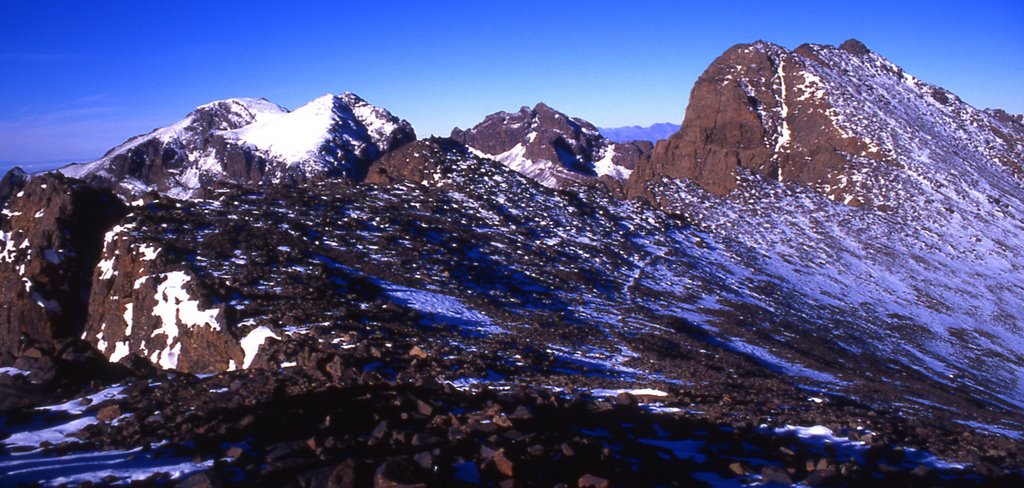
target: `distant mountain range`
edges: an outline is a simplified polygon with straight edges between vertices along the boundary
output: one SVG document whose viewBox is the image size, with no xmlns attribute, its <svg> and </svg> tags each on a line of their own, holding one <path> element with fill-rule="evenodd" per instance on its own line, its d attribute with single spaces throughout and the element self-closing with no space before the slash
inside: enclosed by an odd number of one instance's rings
<svg viewBox="0 0 1024 488">
<path fill-rule="evenodd" d="M 644 141 L 648 141 L 653 143 L 665 139 L 679 131 L 680 125 L 671 123 L 656 123 L 646 127 L 638 126 L 630 126 L 611 128 L 599 128 L 600 133 L 608 139 L 615 142 Z"/>
<path fill-rule="evenodd" d="M 918 79 L 854 39 L 837 46 L 807 44 L 791 50 L 763 41 L 730 47 L 697 79 L 681 127 L 650 140 L 619 142 L 595 125 L 542 104 L 494 114 L 447 137 L 417 139 L 411 123 L 350 93 L 326 95 L 292 111 L 263 99 L 228 99 L 198 107 L 177 123 L 130 139 L 96 161 L 32 175 L 12 170 L 0 185 L 0 467 L 0 485 L 182 481 L 187 486 L 639 486 L 767 484 L 1021 486 L 1024 478 L 1024 118 L 997 110 L 977 110 L 947 90 Z"/>
</svg>

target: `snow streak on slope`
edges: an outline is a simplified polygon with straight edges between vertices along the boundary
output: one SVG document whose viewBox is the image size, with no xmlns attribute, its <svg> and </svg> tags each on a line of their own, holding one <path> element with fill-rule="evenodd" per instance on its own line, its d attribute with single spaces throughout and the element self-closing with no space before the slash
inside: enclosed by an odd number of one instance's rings
<svg viewBox="0 0 1024 488">
<path fill-rule="evenodd" d="M 801 323 L 765 331 L 782 339 L 786 334 L 834 340 L 856 355 L 871 350 L 948 384 L 964 385 L 1003 405 L 1024 406 L 1024 216 L 1024 187 L 1019 172 L 1022 150 L 1010 117 L 974 109 L 947 91 L 918 80 L 879 55 L 863 49 L 805 45 L 793 53 L 762 41 L 751 46 L 769 56 L 776 71 L 772 79 L 778 100 L 775 117 L 761 116 L 777 158 L 791 146 L 807 139 L 790 120 L 794 115 L 821 109 L 844 138 L 858 139 L 877 156 L 845 154 L 848 163 L 814 185 L 781 184 L 752 173 L 739 173 L 739 187 L 723 199 L 683 182 L 653 183 L 666 208 L 686 215 L 715 236 L 741 244 L 724 249 L 751 263 L 752 275 L 739 286 L 779 311 L 788 307 L 780 297 L 759 289 L 789 289 L 807 303 Z M 741 85 L 763 83 L 763 79 L 737 80 Z M 748 72 L 737 66 L 734 75 Z"/>
</svg>

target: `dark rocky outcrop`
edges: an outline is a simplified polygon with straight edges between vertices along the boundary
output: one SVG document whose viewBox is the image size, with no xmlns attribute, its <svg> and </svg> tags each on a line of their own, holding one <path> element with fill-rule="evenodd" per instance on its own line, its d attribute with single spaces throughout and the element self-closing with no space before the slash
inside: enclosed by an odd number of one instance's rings
<svg viewBox="0 0 1024 488">
<path fill-rule="evenodd" d="M 108 362 L 106 357 L 85 341 L 77 338 L 66 338 L 50 341 L 36 341 L 29 339 L 22 341 L 20 354 L 9 364 L 20 373 L 12 374 L 0 374 L 0 415 L 16 410 L 37 407 L 75 396 L 91 385 L 113 383 L 134 376 L 145 376 L 132 368 Z"/>
<path fill-rule="evenodd" d="M 210 299 L 217 296 L 213 290 L 206 289 L 187 264 L 184 256 L 169 257 L 173 252 L 136 237 L 132 232 L 134 221 L 116 228 L 106 235 L 100 263 L 94 272 L 85 337 L 113 361 L 118 361 L 132 354 L 142 356 L 164 368 L 201 373 L 222 371 L 242 366 L 244 358 L 238 340 L 228 332 L 224 305 L 214 305 Z"/>
<path fill-rule="evenodd" d="M 82 333 L 88 309 L 87 304 L 93 270 L 99 258 L 104 233 L 125 214 L 125 209 L 115 195 L 107 191 L 96 189 L 58 174 L 44 174 L 32 178 L 4 207 L 0 227 L 2 251 L 0 255 L 0 296 L 5 297 L 0 309 L 0 350 L 17 353 L 22 336 L 38 341 L 78 336 Z"/>
<path fill-rule="evenodd" d="M 15 167 L 6 173 L 0 181 L 0 208 L 9 200 L 11 196 L 21 191 L 29 179 L 29 175 L 19 167 Z"/>
<path fill-rule="evenodd" d="M 450 138 L 441 138 L 433 137 L 408 144 L 385 154 L 371 166 L 364 181 L 373 184 L 388 184 L 400 181 L 412 181 L 425 184 L 440 183 L 449 172 L 451 163 L 471 159 L 475 157 L 466 146 Z"/>
</svg>

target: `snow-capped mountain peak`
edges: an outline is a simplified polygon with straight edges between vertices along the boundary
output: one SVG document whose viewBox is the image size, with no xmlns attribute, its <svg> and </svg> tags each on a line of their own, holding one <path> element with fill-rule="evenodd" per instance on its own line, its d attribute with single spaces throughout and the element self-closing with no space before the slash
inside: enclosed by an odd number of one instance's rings
<svg viewBox="0 0 1024 488">
<path fill-rule="evenodd" d="M 101 185 L 113 187 L 126 194 L 138 194 L 153 188 L 174 197 L 194 197 L 206 183 L 218 180 L 253 183 L 264 181 L 301 181 L 317 175 L 343 176 L 358 180 L 365 176 L 366 169 L 381 153 L 416 139 L 410 124 L 350 93 L 339 95 L 326 94 L 291 112 L 265 99 L 239 98 L 216 101 L 201 106 L 176 123 L 130 139 L 93 163 L 69 166 L 61 170 L 65 174 L 86 179 Z"/>
</svg>

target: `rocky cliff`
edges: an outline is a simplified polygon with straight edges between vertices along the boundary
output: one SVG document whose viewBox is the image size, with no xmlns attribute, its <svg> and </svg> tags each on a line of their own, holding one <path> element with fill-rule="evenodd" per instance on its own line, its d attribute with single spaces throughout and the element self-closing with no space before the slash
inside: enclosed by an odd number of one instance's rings
<svg viewBox="0 0 1024 488">
<path fill-rule="evenodd" d="M 0 355 L 17 354 L 23 338 L 41 340 L 76 337 L 82 333 L 88 311 L 87 298 L 92 279 L 92 271 L 99 257 L 103 233 L 124 215 L 124 207 L 112 193 L 93 188 L 80 181 L 67 178 L 59 174 L 45 174 L 33 178 L 4 204 L 0 221 L 0 296 L 4 297 L 0 310 Z"/>
<path fill-rule="evenodd" d="M 995 160 L 1006 166 L 1019 168 L 1024 144 L 1011 117 L 1001 117 L 972 108 L 950 92 L 917 79 L 854 39 L 838 47 L 806 44 L 792 51 L 767 42 L 735 45 L 714 61 L 694 85 L 681 130 L 666 141 L 660 142 L 649 159 L 640 164 L 627 185 L 627 195 L 654 198 L 645 188 L 645 183 L 661 177 L 690 180 L 714 194 L 723 195 L 736 188 L 739 172 L 747 171 L 775 181 L 800 183 L 814 188 L 830 198 L 853 205 L 885 205 L 884 179 L 900 173 L 905 160 L 916 158 L 915 140 L 923 136 L 937 143 L 928 150 L 938 157 L 964 157 L 974 160 Z"/>
</svg>

